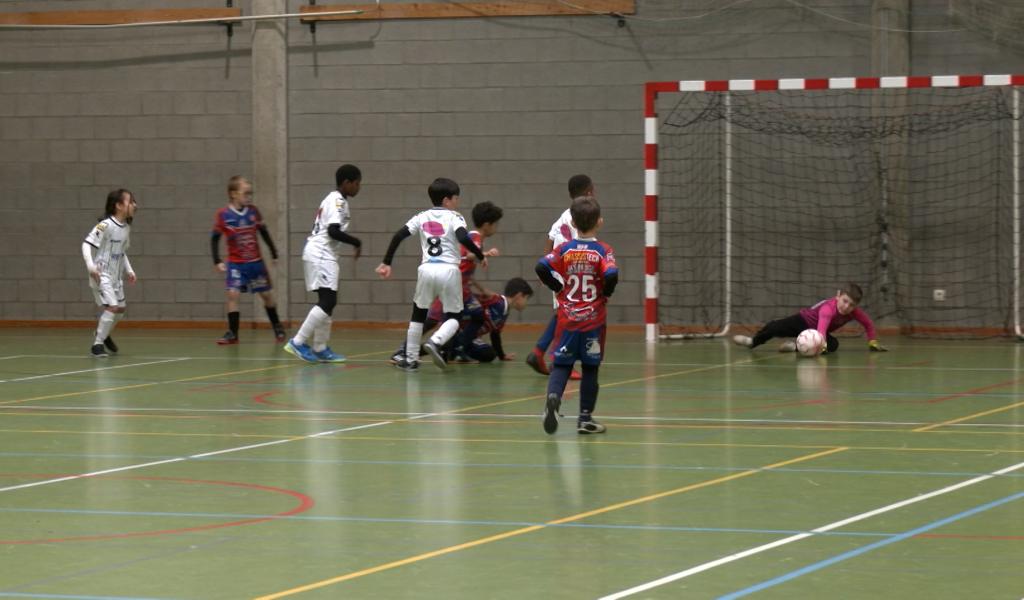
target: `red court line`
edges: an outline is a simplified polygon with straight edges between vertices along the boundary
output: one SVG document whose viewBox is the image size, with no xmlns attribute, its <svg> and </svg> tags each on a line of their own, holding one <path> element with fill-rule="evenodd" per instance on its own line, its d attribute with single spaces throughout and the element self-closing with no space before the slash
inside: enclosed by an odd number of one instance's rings
<svg viewBox="0 0 1024 600">
<path fill-rule="evenodd" d="M 127 533 L 117 533 L 42 539 L 16 540 L 0 540 L 0 545 L 21 545 L 89 541 L 170 535 L 255 524 L 302 513 L 311 509 L 315 505 L 312 498 L 298 491 L 264 485 L 226 481 L 147 476 L 117 476 L 113 477 L 95 477 L 96 480 L 107 479 L 123 479 L 161 481 L 201 485 L 215 485 L 253 489 L 291 496 L 299 501 L 292 509 L 266 516 L 191 527 Z M 27 477 L 41 479 L 66 476 L 50 474 L 27 474 L 3 473 L 0 477 Z"/>
<path fill-rule="evenodd" d="M 1016 379 L 1010 380 L 957 393 L 930 399 L 922 401 L 926 403 L 937 403 L 973 395 L 990 390 L 1008 386 L 1022 381 L 1021 377 Z"/>
</svg>

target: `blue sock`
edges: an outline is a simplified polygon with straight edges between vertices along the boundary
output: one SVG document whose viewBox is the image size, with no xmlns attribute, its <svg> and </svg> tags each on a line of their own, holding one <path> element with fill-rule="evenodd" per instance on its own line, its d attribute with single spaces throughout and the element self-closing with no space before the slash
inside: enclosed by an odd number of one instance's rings
<svg viewBox="0 0 1024 600">
<path fill-rule="evenodd" d="M 599 365 L 583 365 L 582 366 L 582 377 L 580 383 L 580 408 L 579 421 L 587 421 L 591 420 L 591 415 L 595 408 L 599 389 L 598 378 Z"/>
<path fill-rule="evenodd" d="M 536 347 L 542 354 L 545 353 L 553 341 L 557 320 L 557 314 L 553 314 L 543 333 L 537 342 Z"/>
<path fill-rule="evenodd" d="M 547 389 L 547 394 L 555 393 L 561 398 L 568 382 L 572 368 L 572 365 L 552 365 L 550 371 L 549 379 Z"/>
</svg>

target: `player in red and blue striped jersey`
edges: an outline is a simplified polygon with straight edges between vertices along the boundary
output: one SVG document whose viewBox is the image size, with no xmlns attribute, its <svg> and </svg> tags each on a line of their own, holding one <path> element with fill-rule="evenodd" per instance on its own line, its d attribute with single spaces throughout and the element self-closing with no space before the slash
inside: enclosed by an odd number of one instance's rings
<svg viewBox="0 0 1024 600">
<path fill-rule="evenodd" d="M 577 360 L 581 363 L 580 408 L 576 430 L 581 434 L 603 433 L 607 428 L 592 418 L 598 395 L 598 370 L 603 358 L 606 326 L 606 304 L 618 282 L 618 271 L 612 247 L 594 237 L 603 223 L 598 202 L 591 196 L 575 198 L 570 210 L 579 237 L 560 245 L 538 262 L 536 272 L 545 285 L 557 293 L 558 307 L 553 360 L 548 385 L 543 424 L 546 433 L 553 434 L 559 425 L 557 419 L 562 397 L 573 366 Z"/>
<path fill-rule="evenodd" d="M 463 310 L 461 327 L 453 341 L 453 353 L 457 360 L 464 362 L 478 361 L 482 363 L 491 362 L 495 360 L 510 361 L 516 358 L 515 353 L 504 353 L 501 337 L 501 332 L 512 310 L 522 311 L 534 293 L 532 288 L 523 278 L 515 277 L 507 282 L 503 294 L 481 294 L 474 297 L 478 300 L 472 305 L 467 305 Z M 479 338 L 489 334 L 490 345 Z"/>
<path fill-rule="evenodd" d="M 244 177 L 236 175 L 230 178 L 227 189 L 230 203 L 217 212 L 211 237 L 211 251 L 215 268 L 226 275 L 226 301 L 229 329 L 216 343 L 223 345 L 238 344 L 239 316 L 239 297 L 242 292 L 249 291 L 259 294 L 263 300 L 266 312 L 278 341 L 283 341 L 285 334 L 277 314 L 270 276 L 261 255 L 257 234 L 264 239 L 275 261 L 278 257 L 276 248 L 259 211 L 252 203 L 252 184 Z M 229 258 L 226 263 L 220 259 L 218 247 L 221 236 L 225 236 Z"/>
</svg>

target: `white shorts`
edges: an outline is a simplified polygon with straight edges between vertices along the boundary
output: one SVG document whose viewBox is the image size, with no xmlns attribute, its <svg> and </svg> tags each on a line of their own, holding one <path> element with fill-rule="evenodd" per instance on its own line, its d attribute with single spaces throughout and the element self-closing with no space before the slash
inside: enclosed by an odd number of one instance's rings
<svg viewBox="0 0 1024 600">
<path fill-rule="evenodd" d="M 306 289 L 309 291 L 315 291 L 320 288 L 328 288 L 335 291 L 338 291 L 339 269 L 338 260 L 322 259 L 307 260 L 304 256 L 303 260 Z"/>
<path fill-rule="evenodd" d="M 440 298 L 445 313 L 462 313 L 463 307 L 461 273 L 457 265 L 446 263 L 422 263 L 419 267 L 416 287 L 414 297 L 414 302 L 417 307 L 423 309 L 429 309 L 435 298 Z"/>
<path fill-rule="evenodd" d="M 101 273 L 99 283 L 90 277 L 89 282 L 95 301 L 98 306 L 118 306 L 123 307 L 126 305 L 123 285 L 123 280 L 114 278 L 108 275 Z"/>
</svg>

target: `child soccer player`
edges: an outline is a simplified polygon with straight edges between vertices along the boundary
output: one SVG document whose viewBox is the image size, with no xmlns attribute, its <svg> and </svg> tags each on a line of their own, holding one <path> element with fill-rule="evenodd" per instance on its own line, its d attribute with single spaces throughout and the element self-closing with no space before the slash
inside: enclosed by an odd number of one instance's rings
<svg viewBox="0 0 1024 600">
<path fill-rule="evenodd" d="M 418 371 L 420 343 L 428 311 L 434 299 L 439 297 L 442 303 L 445 321 L 423 346 L 439 369 L 444 370 L 446 363 L 439 350 L 458 332 L 459 315 L 463 307 L 460 271 L 458 267 L 461 261 L 458 247 L 459 243 L 470 251 L 486 269 L 487 260 L 481 250 L 470 238 L 464 218 L 455 210 L 458 206 L 460 191 L 458 184 L 450 179 L 438 178 L 427 189 L 434 208 L 422 212 L 411 218 L 393 237 L 382 263 L 375 270 L 384 280 L 391 276 L 391 262 L 400 243 L 415 233 L 420 233 L 422 260 L 418 270 L 412 315 L 407 333 L 405 360 L 397 362 L 397 367 L 408 372 Z"/>
<path fill-rule="evenodd" d="M 248 291 L 259 294 L 278 342 L 284 341 L 285 333 L 278 316 L 269 275 L 261 255 L 257 232 L 267 245 L 274 260 L 278 259 L 278 253 L 259 210 L 252 203 L 252 184 L 244 177 L 237 175 L 230 178 L 227 189 L 229 204 L 217 211 L 211 238 L 211 251 L 215 268 L 226 275 L 226 305 L 229 330 L 216 342 L 221 345 L 238 344 L 239 319 L 240 315 L 238 301 L 241 293 Z M 219 241 L 222 235 L 226 236 L 228 263 L 223 262 L 219 255 Z"/>
<path fill-rule="evenodd" d="M 554 335 L 557 319 L 558 303 L 557 296 L 554 301 L 555 312 L 531 353 L 526 356 L 526 363 L 536 372 L 545 375 L 549 375 L 549 370 L 545 362 L 545 355 L 554 339 Z M 577 232 L 570 213 L 570 209 L 566 209 L 552 225 L 549 231 L 547 246 L 544 253 L 549 253 L 563 243 L 577 237 Z M 582 174 L 571 176 L 568 182 L 568 190 L 571 201 L 579 197 L 595 197 L 594 185 L 589 176 Z M 572 372 L 571 379 L 579 379 L 578 373 Z"/>
<path fill-rule="evenodd" d="M 469 232 L 470 239 L 482 250 L 484 246 L 484 240 L 496 234 L 499 223 L 503 215 L 503 210 L 489 201 L 474 204 L 472 215 L 475 229 Z M 459 268 L 461 276 L 463 304 L 462 315 L 465 316 L 467 311 L 473 311 L 479 308 L 480 304 L 477 298 L 479 294 L 489 294 L 474 279 L 477 264 L 476 259 L 465 247 L 459 247 L 461 258 Z M 444 312 L 439 299 L 431 305 L 424 326 L 424 332 L 429 332 L 442 320 Z M 392 356 L 390 360 L 392 364 L 397 364 L 406 354 L 404 342 Z M 486 257 L 494 257 L 499 255 L 498 248 L 491 248 L 483 252 Z"/>
<path fill-rule="evenodd" d="M 361 172 L 355 165 L 345 164 L 337 169 L 335 174 L 336 190 L 331 192 L 322 200 L 315 217 L 311 233 L 306 242 L 302 256 L 307 290 L 317 292 L 318 302 L 311 309 L 298 331 L 284 347 L 286 351 L 307 362 L 345 362 L 345 357 L 332 351 L 328 345 L 332 324 L 331 315 L 336 305 L 339 273 L 339 262 L 343 243 L 355 247 L 353 259 L 358 259 L 361 252 L 361 240 L 347 233 L 350 223 L 349 200 L 359 193 L 361 186 Z"/>
<path fill-rule="evenodd" d="M 858 305 L 864 295 L 858 284 L 849 283 L 837 291 L 836 297 L 823 300 L 810 307 L 801 309 L 798 313 L 781 319 L 771 321 L 764 326 L 752 337 L 737 334 L 733 338 L 734 343 L 753 349 L 774 337 L 796 337 L 805 329 L 816 329 L 825 341 L 825 345 L 821 353 L 834 352 L 839 348 L 839 342 L 831 333 L 852 320 L 858 321 L 864 328 L 870 351 L 883 352 L 888 350 L 879 344 L 872 320 Z M 787 341 L 780 345 L 779 352 L 791 352 L 796 350 L 795 341 Z"/>
<path fill-rule="evenodd" d="M 509 316 L 511 309 L 523 311 L 533 293 L 533 289 L 523 278 L 515 277 L 507 282 L 503 294 L 479 294 L 477 303 L 472 307 L 467 307 L 462 314 L 462 324 L 453 341 L 453 353 L 464 362 L 475 361 L 483 363 L 491 362 L 495 360 L 510 361 L 516 358 L 515 353 L 504 353 L 501 338 L 501 332 Z M 489 345 L 478 338 L 489 333 L 491 342 Z"/>
<path fill-rule="evenodd" d="M 561 400 L 574 363 L 579 360 L 582 367 L 582 379 L 580 385 L 580 408 L 576 430 L 581 434 L 605 433 L 606 427 L 592 418 L 598 395 L 598 372 L 604 353 L 607 299 L 612 295 L 618 280 L 618 271 L 612 248 L 595 237 L 603 222 L 597 200 L 588 196 L 574 199 L 570 209 L 572 220 L 578 233 L 576 239 L 561 244 L 539 261 L 536 267 L 537 274 L 547 286 L 558 294 L 558 304 L 555 351 L 548 383 L 543 422 L 544 431 L 552 435 L 557 429 Z"/>
<path fill-rule="evenodd" d="M 124 314 L 126 307 L 123 285 L 123 277 L 134 285 L 136 277 L 126 253 L 130 243 L 130 227 L 138 205 L 132 193 L 125 189 L 117 189 L 110 192 L 107 196 L 104 215 L 87 235 L 81 246 L 82 255 L 90 277 L 90 284 L 96 303 L 104 309 L 99 318 L 91 350 L 92 357 L 105 358 L 111 353 L 117 353 L 118 347 L 109 335 Z"/>
</svg>

